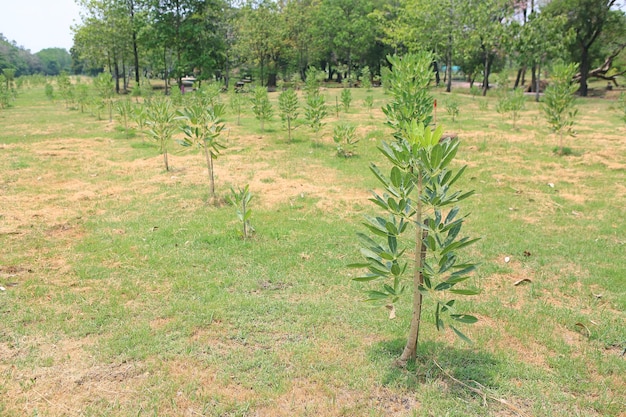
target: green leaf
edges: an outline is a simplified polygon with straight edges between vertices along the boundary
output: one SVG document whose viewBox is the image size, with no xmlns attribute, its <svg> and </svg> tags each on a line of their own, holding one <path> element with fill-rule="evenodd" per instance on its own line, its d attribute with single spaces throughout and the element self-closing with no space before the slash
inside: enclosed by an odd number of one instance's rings
<svg viewBox="0 0 626 417">
<path fill-rule="evenodd" d="M 387 238 L 389 248 L 391 253 L 396 254 L 397 252 L 397 239 L 395 236 L 389 235 Z"/>
<path fill-rule="evenodd" d="M 395 186 L 393 187 L 399 188 L 401 185 L 403 181 L 402 180 L 402 173 L 400 169 L 396 166 L 393 166 L 391 172 L 391 183 Z"/>
<path fill-rule="evenodd" d="M 465 239 L 452 243 L 444 248 L 440 254 L 442 256 L 449 252 L 463 248 L 481 239 L 478 238 L 472 239 L 463 238 Z"/>
<path fill-rule="evenodd" d="M 379 254 L 382 259 L 389 260 L 394 260 L 395 258 L 395 256 L 394 255 L 389 253 L 385 251 L 381 251 Z"/>
<path fill-rule="evenodd" d="M 369 266 L 371 264 L 369 263 L 352 263 L 345 266 L 348 268 L 365 268 Z"/>
<path fill-rule="evenodd" d="M 473 324 L 477 322 L 479 320 L 474 316 L 466 314 L 451 314 L 450 317 L 455 320 L 466 324 Z"/>
<path fill-rule="evenodd" d="M 378 291 L 372 290 L 367 292 L 367 293 L 369 297 L 370 298 L 365 301 L 376 301 L 386 299 L 390 296 L 389 295 L 385 293 Z"/>
<path fill-rule="evenodd" d="M 371 274 L 363 276 L 352 278 L 353 281 L 362 282 L 372 281 L 378 279 L 383 278 L 379 275 Z"/>
<path fill-rule="evenodd" d="M 478 290 L 464 289 L 450 289 L 449 292 L 456 294 L 462 295 L 466 295 L 470 296 L 472 295 L 476 295 L 480 294 L 480 291 Z"/>
<path fill-rule="evenodd" d="M 467 275 L 468 274 L 476 269 L 476 264 L 465 264 L 461 265 L 456 265 L 455 268 L 463 268 L 451 274 L 449 279 L 455 278 L 461 276 Z"/>
<path fill-rule="evenodd" d="M 459 283 L 464 281 L 470 278 L 469 276 L 460 276 L 462 277 L 449 278 L 444 282 L 446 282 L 452 286 Z"/>
<path fill-rule="evenodd" d="M 444 325 L 443 320 L 440 319 L 440 314 L 439 316 L 440 309 L 440 305 L 441 304 L 437 303 L 435 315 L 435 319 L 436 325 L 437 330 L 442 330 L 444 329 Z"/>
<path fill-rule="evenodd" d="M 384 284 L 383 287 L 387 292 L 388 294 L 396 296 L 396 292 L 394 288 L 387 284 Z"/>
<path fill-rule="evenodd" d="M 440 169 L 440 165 L 443 154 L 443 150 L 441 146 L 441 145 L 436 144 L 432 149 L 430 159 L 431 166 L 433 170 L 437 170 Z"/>
<path fill-rule="evenodd" d="M 460 331 L 453 326 L 451 325 L 448 326 L 454 331 L 454 332 L 457 336 L 466 342 L 470 344 L 473 344 L 472 340 L 470 339 L 466 336 Z"/>
</svg>

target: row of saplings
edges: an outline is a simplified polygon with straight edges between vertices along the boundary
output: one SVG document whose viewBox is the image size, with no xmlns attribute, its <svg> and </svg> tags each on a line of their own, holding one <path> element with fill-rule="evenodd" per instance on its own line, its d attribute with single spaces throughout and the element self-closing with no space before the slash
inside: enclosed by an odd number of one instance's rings
<svg viewBox="0 0 626 417">
<path fill-rule="evenodd" d="M 366 217 L 365 225 L 368 233 L 358 233 L 363 261 L 350 265 L 364 272 L 355 281 L 380 284 L 367 290 L 369 301 L 380 303 L 391 310 L 390 317 L 396 317 L 395 305 L 406 291 L 412 295 L 411 322 L 407 342 L 398 362 L 401 366 L 416 358 L 420 327 L 423 296 L 429 296 L 434 300 L 436 328 L 442 330 L 447 326 L 463 339 L 468 339 L 456 326 L 477 322 L 476 317 L 457 311 L 455 296 L 479 294 L 475 288 L 458 288 L 460 284 L 470 279 L 476 265 L 461 258 L 459 251 L 478 240 L 461 236 L 461 230 L 464 219 L 457 204 L 474 193 L 454 191 L 453 187 L 466 169 L 452 170 L 451 165 L 459 146 L 457 138 L 442 139 L 442 127 L 431 130 L 433 98 L 429 91 L 432 73 L 430 69 L 432 58 L 428 52 L 389 58 L 392 67 L 387 84 L 391 99 L 383 109 L 388 124 L 393 130 L 393 139 L 378 148 L 392 167 L 387 174 L 372 163 L 371 170 L 384 189 L 384 194 L 375 194 L 371 200 L 386 214 Z M 218 140 L 224 128 L 224 105 L 219 102 L 219 87 L 209 85 L 200 89 L 194 95 L 154 99 L 144 97 L 146 104 L 135 109 L 134 117 L 140 128 L 145 127 L 148 135 L 158 143 L 167 170 L 167 145 L 179 129 L 185 134 L 178 142 L 185 146 L 199 146 L 205 158 L 209 172 L 211 198 L 215 198 L 213 162 L 223 147 Z M 311 127 L 318 130 L 327 111 L 318 83 L 311 82 L 306 88 L 307 102 L 306 117 Z M 561 96 L 544 104 L 559 122 L 554 129 L 559 133 L 571 126 L 571 89 L 569 81 Z M 251 233 L 249 204 L 251 198 L 249 186 L 237 190 L 231 189 L 231 202 L 236 205 L 244 239 Z M 278 97 L 281 115 L 291 135 L 297 115 L 298 103 L 294 90 L 286 90 Z M 250 99 L 254 113 L 261 124 L 270 119 L 272 112 L 266 89 L 256 88 Z M 120 117 L 130 116 L 132 107 L 127 100 L 116 103 Z M 240 115 L 244 94 L 232 94 L 230 105 Z M 561 72 L 571 71 L 573 67 L 563 66 Z"/>
<path fill-rule="evenodd" d="M 224 118 L 226 107 L 220 102 L 221 86 L 215 83 L 206 83 L 191 94 L 183 94 L 179 89 L 172 89 L 169 97 L 162 96 L 156 97 L 149 81 L 145 78 L 131 94 L 137 97 L 136 105 L 129 99 L 115 100 L 113 80 L 109 74 L 102 73 L 93 80 L 92 87 L 80 81 L 71 84 L 69 77 L 62 75 L 56 79 L 59 93 L 69 109 L 88 111 L 99 119 L 104 111 L 108 109 L 109 121 L 116 113 L 128 137 L 132 121 L 154 141 L 163 157 L 165 169 L 169 170 L 168 147 L 177 133 L 182 132 L 184 137 L 175 139 L 177 143 L 186 147 L 198 147 L 206 161 L 209 178 L 210 203 L 217 203 L 213 164 L 224 145 L 218 140 L 225 127 Z M 274 112 L 267 90 L 257 86 L 251 92 L 246 89 L 232 90 L 229 95 L 229 105 L 237 117 L 237 124 L 240 124 L 242 111 L 249 103 L 263 131 L 266 122 L 272 119 Z M 314 132 L 318 132 L 324 124 L 323 119 L 329 114 L 325 98 L 320 92 L 320 81 L 324 78 L 313 68 L 304 87 L 306 95 L 305 122 Z M 293 130 L 299 126 L 299 105 L 297 93 L 292 89 L 286 89 L 279 94 L 278 103 L 281 118 L 288 133 L 288 138 L 291 143 Z M 242 225 L 241 233 L 244 238 L 248 238 L 254 230 L 250 224 L 250 212 L 249 203 L 252 197 L 248 185 L 237 189 L 231 188 L 230 202 L 237 207 L 237 213 Z M 338 156 L 349 157 L 353 155 L 352 149 L 358 141 L 355 126 L 347 123 L 335 125 L 333 138 L 336 144 Z M 341 108 L 348 113 L 352 101 L 351 90 L 344 87 L 341 96 Z M 46 94 L 50 99 L 54 98 L 53 86 L 49 83 L 46 87 Z M 364 104 L 371 110 L 374 96 L 368 96 Z M 339 114 L 339 103 L 335 108 Z"/>
</svg>

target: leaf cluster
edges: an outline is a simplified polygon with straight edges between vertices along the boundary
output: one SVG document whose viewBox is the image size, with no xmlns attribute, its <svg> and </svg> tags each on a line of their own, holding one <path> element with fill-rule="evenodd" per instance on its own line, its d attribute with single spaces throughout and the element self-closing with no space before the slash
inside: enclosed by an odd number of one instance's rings
<svg viewBox="0 0 626 417">
<path fill-rule="evenodd" d="M 573 126 L 574 120 L 577 114 L 577 109 L 575 109 L 575 94 L 578 88 L 576 84 L 572 82 L 572 78 L 577 71 L 578 66 L 575 64 L 556 63 L 553 67 L 551 73 L 551 81 L 544 94 L 541 108 L 548 123 L 552 131 L 560 135 L 564 133 L 570 135 L 574 135 Z"/>
<path fill-rule="evenodd" d="M 250 99 L 252 105 L 252 109 L 255 116 L 261 123 L 261 130 L 263 130 L 264 124 L 265 121 L 269 121 L 273 115 L 273 108 L 271 104 L 267 90 L 265 87 L 257 86 L 254 90 L 252 97 Z"/>
<path fill-rule="evenodd" d="M 394 69 L 385 74 L 384 81 L 393 98 L 382 110 L 386 116 L 388 125 L 396 131 L 401 124 L 414 120 L 427 126 L 431 123 L 434 101 L 428 90 L 432 79 L 432 72 L 430 68 L 432 61 L 432 55 L 425 53 L 420 54 L 408 54 L 403 57 L 391 56 L 387 58 Z"/>
<path fill-rule="evenodd" d="M 255 229 L 251 226 L 250 221 L 252 215 L 252 211 L 249 206 L 250 202 L 253 197 L 249 190 L 249 185 L 245 185 L 242 189 L 240 186 L 237 190 L 231 187 L 230 191 L 231 193 L 227 200 L 236 208 L 237 217 L 241 223 L 242 227 L 240 232 L 243 239 L 250 238 Z"/>
<path fill-rule="evenodd" d="M 337 146 L 337 155 L 346 158 L 353 156 L 354 154 L 353 149 L 360 139 L 356 137 L 356 126 L 347 123 L 343 123 L 335 126 L 333 132 L 333 139 Z"/>
<path fill-rule="evenodd" d="M 314 132 L 318 132 L 322 128 L 323 124 L 322 120 L 328 115 L 328 110 L 326 105 L 324 96 L 318 93 L 314 93 L 310 94 L 307 94 L 306 101 L 305 113 L 305 117 L 309 125 Z"/>
<path fill-rule="evenodd" d="M 372 236 L 359 233 L 359 239 L 363 247 L 361 253 L 366 262 L 352 265 L 367 269 L 367 273 L 354 279 L 358 281 L 383 280 L 382 289 L 368 291 L 368 300 L 395 303 L 407 288 L 402 279 L 410 262 L 402 259 L 409 246 L 402 246 L 402 234 L 412 228 L 417 228 L 422 238 L 422 244 L 428 254 L 419 271 L 423 279 L 419 286 L 419 291 L 426 295 L 431 295 L 437 302 L 436 324 L 439 329 L 444 328 L 440 313 L 449 312 L 451 319 L 467 323 L 475 321 L 474 317 L 463 314 L 456 314 L 453 308 L 455 300 L 446 298 L 446 294 L 465 295 L 474 295 L 478 293 L 475 289 L 460 289 L 455 286 L 466 281 L 475 268 L 475 264 L 461 261 L 457 252 L 478 240 L 459 236 L 464 218 L 459 216 L 459 207 L 455 205 L 472 195 L 472 191 L 468 192 L 454 191 L 453 186 L 463 174 L 465 167 L 455 171 L 450 166 L 458 150 L 459 143 L 457 139 L 440 141 L 443 131 L 441 127 L 433 131 L 413 120 L 402 128 L 402 139 L 389 143 L 383 142 L 379 150 L 393 165 L 389 176 L 385 175 L 375 164 L 370 169 L 386 191 L 381 195 L 374 192 L 371 201 L 388 213 L 388 216 L 367 217 L 364 224 Z M 419 220 L 415 218 L 422 205 L 430 208 L 430 213 Z M 451 206 L 445 215 L 443 208 Z"/>
</svg>

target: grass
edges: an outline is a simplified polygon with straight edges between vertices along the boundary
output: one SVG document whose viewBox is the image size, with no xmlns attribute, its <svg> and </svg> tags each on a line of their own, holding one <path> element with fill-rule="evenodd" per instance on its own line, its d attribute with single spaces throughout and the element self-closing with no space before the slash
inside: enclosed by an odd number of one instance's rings
<svg viewBox="0 0 626 417">
<path fill-rule="evenodd" d="M 261 131 L 250 110 L 243 114 L 241 127 L 230 114 L 224 152 L 215 162 L 217 192 L 227 196 L 229 187 L 250 184 L 255 237 L 244 242 L 237 236 L 238 222 L 231 205 L 207 206 L 208 182 L 202 156 L 172 146 L 171 171 L 166 173 L 156 147 L 139 131 L 128 140 L 118 126 L 47 101 L 42 88 L 24 89 L 13 107 L 0 112 L 2 163 L 0 167 L 0 287 L 0 386 L 0 416 L 85 416 L 309 416 L 622 416 L 626 405 L 625 329 L 626 228 L 620 208 L 626 206 L 626 154 L 623 139 L 626 128 L 605 98 L 579 99 L 578 135 L 565 141 L 573 154 L 559 157 L 551 152 L 556 144 L 531 96 L 517 124 L 495 113 L 494 99 L 455 94 L 460 112 L 455 122 L 442 111 L 437 120 L 462 139 L 458 160 L 469 167 L 460 187 L 477 191 L 462 209 L 470 214 L 465 233 L 483 238 L 470 249 L 470 256 L 483 262 L 473 280 L 483 293 L 460 304 L 481 318 L 477 324 L 463 329 L 475 342 L 471 345 L 434 330 L 432 308 L 426 307 L 419 361 L 402 370 L 392 364 L 402 350 L 410 316 L 408 297 L 400 303 L 397 320 L 388 320 L 386 310 L 362 303 L 364 287 L 350 280 L 354 272 L 344 266 L 359 259 L 355 233 L 362 230 L 362 215 L 377 212 L 368 199 L 368 190 L 378 187 L 368 168 L 370 162 L 386 165 L 375 146 L 389 136 L 380 107 L 387 99 L 379 88 L 371 92 L 353 90 L 353 106 L 337 118 L 332 110 L 316 136 L 306 126 L 298 127 L 290 144 L 277 116 Z M 332 139 L 333 125 L 346 121 L 356 125 L 360 139 L 353 158 L 337 158 Z M 375 96 L 373 111 L 358 107 L 368 93 Z M 342 89 L 322 90 L 331 106 Z M 449 376 L 488 394 L 487 401 Z M 487 110 L 481 110 L 480 100 L 488 100 Z M 448 95 L 436 91 L 441 103 Z"/>
</svg>

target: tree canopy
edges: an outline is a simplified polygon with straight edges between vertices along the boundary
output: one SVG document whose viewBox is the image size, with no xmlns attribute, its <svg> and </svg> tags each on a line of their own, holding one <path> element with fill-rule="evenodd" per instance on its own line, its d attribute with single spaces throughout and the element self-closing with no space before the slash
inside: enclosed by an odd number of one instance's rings
<svg viewBox="0 0 626 417">
<path fill-rule="evenodd" d="M 388 66 L 387 55 L 421 51 L 432 52 L 436 83 L 445 80 L 448 92 L 451 88 L 452 68 L 458 68 L 470 82 L 482 80 L 483 94 L 489 87 L 490 74 L 506 65 L 520 69 L 517 81 L 527 68 L 532 69 L 533 79 L 556 58 L 578 64 L 579 72 L 575 78 L 580 84 L 579 93 L 585 96 L 589 77 L 604 78 L 616 82 L 615 74 L 626 73 L 626 15 L 618 6 L 618 0 L 393 0 L 76 0 L 81 7 L 81 22 L 74 26 L 74 46 L 71 51 L 71 67 L 66 52 L 55 48 L 38 52 L 35 56 L 0 36 L 0 67 L 15 69 L 17 76 L 36 72 L 53 75 L 63 70 L 95 74 L 106 70 L 114 77 L 118 91 L 144 76 L 176 80 L 180 86 L 183 77 L 192 75 L 198 80 L 221 80 L 227 85 L 232 77 L 251 76 L 262 85 L 275 86 L 279 77 L 288 81 L 298 77 L 304 81 L 308 69 L 314 67 L 323 70 L 328 80 L 356 82 L 365 66 L 372 76 L 380 75 L 382 67 Z"/>
</svg>

